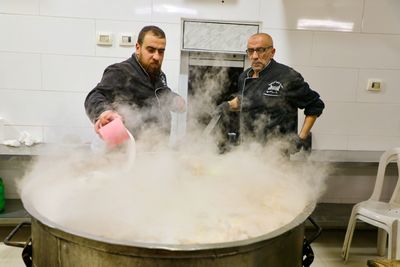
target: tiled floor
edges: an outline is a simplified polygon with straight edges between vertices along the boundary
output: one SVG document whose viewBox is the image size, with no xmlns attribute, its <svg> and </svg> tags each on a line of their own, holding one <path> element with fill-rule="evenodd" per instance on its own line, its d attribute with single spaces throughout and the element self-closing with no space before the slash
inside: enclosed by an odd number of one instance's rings
<svg viewBox="0 0 400 267">
<path fill-rule="evenodd" d="M 366 230 L 356 231 L 354 235 L 353 242 L 350 252 L 350 256 L 347 263 L 343 262 L 340 255 L 341 251 L 341 248 L 344 236 L 344 231 L 340 230 L 328 230 L 322 232 L 321 236 L 311 244 L 315 253 L 315 260 L 311 267 L 337 267 L 341 266 L 346 267 L 358 267 L 367 266 L 367 260 L 369 259 L 378 258 L 376 254 L 376 231 Z M 2 243 L 0 243 L 0 267 L 21 267 L 25 266 L 21 258 L 21 253 L 22 249 L 6 246 Z"/>
<path fill-rule="evenodd" d="M 362 230 L 354 232 L 353 240 L 350 251 L 349 260 L 345 263 L 343 262 L 341 256 L 341 250 L 344 238 L 345 232 L 344 230 L 331 230 L 327 231 L 323 231 L 321 235 L 312 245 L 315 255 L 314 263 L 310 266 L 315 267 L 337 267 L 341 266 L 346 267 L 358 267 L 367 266 L 367 259 L 373 259 L 380 258 L 376 253 L 376 230 Z"/>
<path fill-rule="evenodd" d="M 22 260 L 21 256 L 22 248 L 17 248 L 5 246 L 3 243 L 0 243 L 0 267 L 21 267 L 25 266 L 24 262 Z"/>
</svg>

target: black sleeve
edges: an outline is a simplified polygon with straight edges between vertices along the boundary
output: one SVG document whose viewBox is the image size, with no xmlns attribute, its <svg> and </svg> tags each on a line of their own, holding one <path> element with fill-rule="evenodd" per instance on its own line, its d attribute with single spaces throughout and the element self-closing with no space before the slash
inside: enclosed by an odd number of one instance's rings
<svg viewBox="0 0 400 267">
<path fill-rule="evenodd" d="M 315 91 L 310 88 L 308 83 L 304 81 L 303 77 L 298 73 L 293 70 L 294 75 L 294 79 L 291 81 L 290 88 L 287 93 L 288 100 L 294 105 L 300 109 L 304 109 L 304 113 L 306 116 L 311 115 L 320 116 L 325 106 L 324 102 L 320 99 L 320 95 Z"/>
<path fill-rule="evenodd" d="M 177 107 L 175 107 L 174 97 L 179 96 L 179 95 L 171 90 L 168 86 L 164 86 L 160 88 L 159 93 L 157 93 L 157 97 L 158 97 L 160 101 L 160 106 L 161 104 L 162 108 L 165 108 L 170 111 L 175 112 L 177 111 Z"/>
<path fill-rule="evenodd" d="M 85 100 L 84 105 L 87 114 L 91 121 L 95 122 L 100 114 L 104 111 L 113 109 L 112 104 L 114 101 L 114 97 L 115 91 L 122 87 L 126 82 L 126 75 L 124 75 L 120 69 L 113 65 L 110 66 L 104 71 L 102 79 L 100 83 L 98 83 L 96 87 L 90 91 Z"/>
<path fill-rule="evenodd" d="M 174 98 L 180 95 L 171 90 L 167 84 L 167 79 L 165 73 L 162 72 L 160 75 L 160 79 L 157 85 L 157 89 L 155 89 L 159 92 L 155 93 L 160 100 L 162 107 L 165 108 L 170 111 L 174 112 L 178 111 L 176 106 L 175 105 Z"/>
</svg>

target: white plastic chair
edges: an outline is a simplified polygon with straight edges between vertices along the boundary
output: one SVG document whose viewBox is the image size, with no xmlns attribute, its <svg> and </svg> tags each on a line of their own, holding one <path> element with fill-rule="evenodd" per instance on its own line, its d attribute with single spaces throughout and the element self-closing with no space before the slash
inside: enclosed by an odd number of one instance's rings
<svg viewBox="0 0 400 267">
<path fill-rule="evenodd" d="M 348 225 L 342 250 L 342 256 L 345 262 L 347 261 L 351 243 L 357 219 L 378 227 L 377 251 L 380 256 L 385 255 L 387 236 L 389 236 L 388 247 L 388 259 L 400 259 L 400 245 L 398 241 L 400 242 L 399 224 L 400 214 L 400 179 L 397 180 L 396 186 L 389 202 L 384 202 L 380 201 L 382 193 L 382 189 L 385 176 L 385 171 L 388 164 L 393 161 L 397 161 L 398 172 L 400 175 L 400 147 L 387 150 L 380 158 L 376 180 L 374 189 L 372 194 L 368 200 L 358 203 L 353 207 L 350 219 Z"/>
</svg>

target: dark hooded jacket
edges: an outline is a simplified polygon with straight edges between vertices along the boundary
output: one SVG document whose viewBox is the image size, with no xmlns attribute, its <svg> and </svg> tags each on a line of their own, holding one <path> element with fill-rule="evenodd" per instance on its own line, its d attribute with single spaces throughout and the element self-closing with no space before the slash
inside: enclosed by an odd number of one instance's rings
<svg viewBox="0 0 400 267">
<path fill-rule="evenodd" d="M 136 137 L 144 127 L 155 127 L 165 133 L 169 133 L 170 129 L 171 118 L 170 111 L 174 111 L 173 98 L 178 95 L 168 87 L 165 74 L 162 71 L 157 77 L 151 78 L 138 61 L 134 53 L 130 58 L 122 62 L 111 65 L 105 69 L 102 79 L 93 90 L 90 91 L 85 100 L 85 106 L 86 112 L 92 122 L 95 122 L 101 113 L 106 110 L 115 110 L 123 116 L 125 124 Z"/>
<path fill-rule="evenodd" d="M 240 132 L 242 138 L 246 138 L 253 139 L 264 144 L 270 136 L 279 136 L 293 133 L 297 135 L 297 115 L 298 109 L 304 109 L 304 115 L 314 115 L 319 116 L 322 112 L 324 108 L 324 104 L 318 93 L 312 90 L 300 74 L 293 69 L 285 65 L 276 62 L 272 58 L 270 62 L 260 73 L 258 78 L 252 78 L 253 70 L 250 68 L 246 70 L 240 75 L 238 84 L 239 88 L 239 94 L 241 99 Z"/>
</svg>

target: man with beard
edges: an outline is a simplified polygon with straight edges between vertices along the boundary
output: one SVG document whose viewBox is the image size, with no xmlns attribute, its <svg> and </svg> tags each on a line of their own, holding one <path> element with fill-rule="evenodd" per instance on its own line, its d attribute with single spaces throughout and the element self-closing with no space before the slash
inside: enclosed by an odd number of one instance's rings
<svg viewBox="0 0 400 267">
<path fill-rule="evenodd" d="M 312 90 L 300 74 L 290 67 L 276 62 L 273 58 L 275 54 L 272 37 L 265 33 L 259 33 L 251 36 L 248 41 L 246 51 L 252 66 L 247 69 L 240 75 L 238 83 L 238 96 L 231 100 L 220 105 L 219 110 L 232 111 L 240 111 L 240 133 L 242 141 L 255 141 L 265 145 L 269 140 L 285 136 L 294 141 L 296 147 L 289 150 L 294 151 L 308 145 L 306 141 L 310 136 L 310 131 L 316 121 L 317 117 L 321 115 L 324 108 L 324 104 L 318 93 Z M 304 109 L 305 118 L 302 127 L 298 133 L 297 117 L 298 109 Z"/>
<path fill-rule="evenodd" d="M 94 124 L 95 131 L 99 134 L 99 129 L 116 118 L 121 118 L 126 126 L 131 131 L 135 138 L 139 137 L 141 132 L 147 128 L 156 128 L 158 132 L 162 133 L 169 134 L 171 117 L 170 111 L 177 112 L 184 112 L 186 104 L 182 97 L 175 93 L 167 86 L 166 77 L 161 70 L 166 44 L 166 40 L 165 33 L 159 28 L 155 26 L 146 26 L 141 31 L 138 36 L 135 53 L 128 59 L 122 62 L 111 65 L 105 69 L 102 79 L 94 89 L 90 91 L 85 101 L 85 105 L 86 113 Z"/>
</svg>

